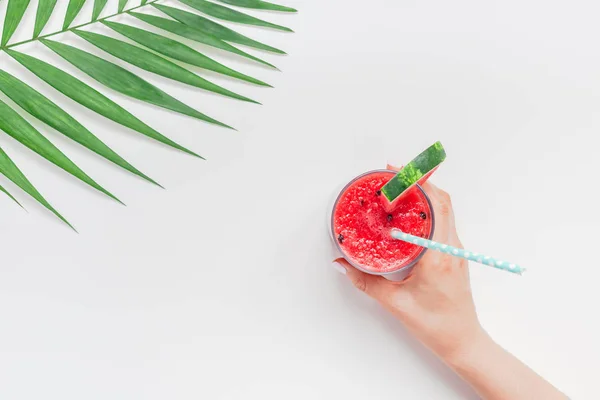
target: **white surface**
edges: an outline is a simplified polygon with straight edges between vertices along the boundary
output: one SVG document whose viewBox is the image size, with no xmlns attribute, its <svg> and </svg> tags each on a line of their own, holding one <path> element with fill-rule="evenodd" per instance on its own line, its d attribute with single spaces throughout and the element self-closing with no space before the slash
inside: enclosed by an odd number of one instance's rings
<svg viewBox="0 0 600 400">
<path fill-rule="evenodd" d="M 323 216 L 333 188 L 356 173 L 383 166 L 388 158 L 403 162 L 437 139 L 442 140 L 450 156 L 433 180 L 453 195 L 461 238 L 468 248 L 514 260 L 529 268 L 529 274 L 521 278 L 472 264 L 472 282 L 482 323 L 498 341 L 575 399 L 600 398 L 597 374 L 600 355 L 598 315 L 600 266 L 598 262 L 597 152 L 600 123 L 600 31 L 598 2 L 492 1 L 286 1 L 302 11 L 297 15 L 264 14 L 266 18 L 293 27 L 295 35 L 244 27 L 239 30 L 290 52 L 286 58 L 262 54 L 285 72 L 278 73 L 208 49 L 207 53 L 274 85 L 276 89 L 262 89 L 210 75 L 212 79 L 264 103 L 261 107 L 212 96 L 141 72 L 148 79 L 196 108 L 239 129 L 236 133 L 141 104 L 101 89 L 160 131 L 208 157 L 207 163 L 162 147 L 74 105 L 1 54 L 0 63 L 56 100 L 138 167 L 169 188 L 163 192 L 85 152 L 38 122 L 37 126 L 94 177 L 129 205 L 124 208 L 81 185 L 2 134 L 0 142 L 50 201 L 82 232 L 76 235 L 8 184 L 31 212 L 26 213 L 0 196 L 2 263 L 0 270 L 0 399 L 455 399 L 476 397 L 375 304 L 351 288 L 348 282 L 331 268 Z M 40 45 L 30 45 L 26 51 L 75 71 Z M 68 42 L 89 49 L 80 39 L 72 38 Z M 78 22 L 90 15 L 91 2 Z M 294 185 L 281 189 L 285 177 Z M 32 27 L 34 9 L 26 15 Z M 19 31 L 15 41 L 29 33 Z"/>
</svg>

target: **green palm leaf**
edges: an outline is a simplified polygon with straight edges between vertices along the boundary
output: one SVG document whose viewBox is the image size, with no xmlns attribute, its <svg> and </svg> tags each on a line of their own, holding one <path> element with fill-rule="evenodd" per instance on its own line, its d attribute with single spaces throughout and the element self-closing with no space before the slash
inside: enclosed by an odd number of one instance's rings
<svg viewBox="0 0 600 400">
<path fill-rule="evenodd" d="M 175 63 L 171 59 L 261 86 L 271 86 L 262 81 L 230 68 L 173 38 L 131 26 L 109 21 L 112 17 L 128 13 L 140 20 L 182 38 L 189 39 L 276 68 L 271 64 L 230 44 L 236 44 L 285 55 L 282 50 L 257 41 L 209 19 L 191 12 L 156 4 L 158 0 L 144 0 L 126 10 L 128 0 L 118 0 L 118 14 L 100 17 L 107 6 L 108 0 L 94 0 L 91 20 L 70 28 L 88 0 L 69 0 L 61 31 L 42 35 L 56 9 L 59 0 L 38 0 L 32 39 L 9 44 L 18 29 L 31 1 L 27 0 L 8 0 L 0 42 L 0 49 L 54 89 L 79 104 L 119 124 L 162 143 L 195 156 L 200 156 L 159 133 L 105 95 L 68 73 L 46 62 L 13 49 L 18 46 L 32 42 L 40 42 L 87 75 L 106 87 L 138 100 L 221 126 L 230 127 L 185 104 L 133 73 L 122 67 L 91 53 L 47 38 L 67 31 L 71 31 L 104 52 L 139 68 L 188 85 L 232 98 L 250 102 L 254 101 L 214 83 Z M 0 129 L 31 150 L 93 188 L 120 202 L 118 198 L 98 184 L 32 125 L 26 119 L 35 118 L 109 161 L 146 180 L 156 183 L 104 143 L 71 115 L 27 83 L 0 69 L 0 91 L 27 114 L 22 115 L 0 99 Z M 289 29 L 205 0 L 180 0 L 185 4 L 209 16 L 233 22 L 290 31 Z M 4 151 L 0 147 L 0 172 L 43 206 L 72 228 L 68 221 L 50 205 Z M 259 0 L 219 0 L 234 6 L 289 12 L 296 10 Z M 98 21 L 136 43 L 134 44 L 107 36 L 78 29 Z M 150 4 L 173 19 L 162 18 L 132 11 Z M 18 203 L 15 197 L 0 185 L 0 190 Z"/>
<path fill-rule="evenodd" d="M 257 103 L 257 102 L 246 97 L 237 94 L 219 86 L 194 74 L 182 67 L 151 52 L 130 44 L 107 36 L 85 31 L 75 30 L 74 33 L 101 49 L 114 56 L 143 69 L 180 82 L 226 96 L 248 102 Z"/>
<path fill-rule="evenodd" d="M 81 10 L 86 1 L 87 0 L 70 0 L 65 17 L 65 19 L 62 27 L 63 31 L 68 29 L 68 28 L 77 16 Z"/>
<path fill-rule="evenodd" d="M 75 231 L 75 228 L 57 211 L 50 205 L 46 199 L 42 196 L 10 158 L 1 147 L 0 149 L 0 173 L 2 174 L 18 186 L 55 215 Z M 5 189 L 0 187 L 0 189 L 20 205 L 20 203 L 9 193 Z"/>
<path fill-rule="evenodd" d="M 190 27 L 181 23 L 167 19 L 146 14 L 134 12 L 128 12 L 132 15 L 145 22 L 162 29 L 186 38 L 223 50 L 227 51 L 258 62 L 276 69 L 276 67 L 269 63 L 247 53 L 227 43 L 220 39 L 205 33 L 195 28 Z"/>
<path fill-rule="evenodd" d="M 92 21 L 96 21 L 105 7 L 108 0 L 95 0 L 92 15 Z"/>
<path fill-rule="evenodd" d="M 6 46 L 6 45 L 14 33 L 18 26 L 29 4 L 30 0 L 9 0 L 7 10 L 6 16 L 3 29 L 2 39 L 0 45 L 2 47 Z"/>
<path fill-rule="evenodd" d="M 218 125 L 229 128 L 231 127 L 201 113 L 179 101 L 158 88 L 132 73 L 123 68 L 96 56 L 74 47 L 45 39 L 41 39 L 41 42 L 80 70 L 99 82 L 110 88 L 128 96 L 186 115 Z"/>
<path fill-rule="evenodd" d="M 124 9 L 128 1 L 129 0 L 119 0 L 118 8 L 118 12 L 120 13 L 123 12 Z"/>
<path fill-rule="evenodd" d="M 273 11 L 290 12 L 297 12 L 296 9 L 271 3 L 260 0 L 218 0 L 220 2 L 236 6 L 255 9 L 269 10 Z"/>
<path fill-rule="evenodd" d="M 34 29 L 33 37 L 36 38 L 38 37 L 46 25 L 56 5 L 57 0 L 39 0 Z"/>
<path fill-rule="evenodd" d="M 0 91 L 4 92 L 14 102 L 30 114 L 83 146 L 138 176 L 151 182 L 158 185 L 156 182 L 141 172 L 126 161 L 95 136 L 81 124 L 55 104 L 32 88 L 8 73 L 0 69 Z"/>
<path fill-rule="evenodd" d="M 204 0 L 178 0 L 181 2 L 195 9 L 213 17 L 220 19 L 238 23 L 266 27 L 289 32 L 294 32 L 289 28 L 271 23 L 221 5 Z"/>
<path fill-rule="evenodd" d="M 18 200 L 9 192 L 2 186 L 0 184 L 0 191 L 4 193 L 11 199 L 16 203 L 23 208 L 24 208 Z M 2 173 L 2 166 L 0 163 L 0 173 Z M 1 147 L 0 150 L 1 151 L 2 151 Z"/>
<path fill-rule="evenodd" d="M 0 129 L 27 147 L 92 187 L 121 203 L 121 201 L 102 187 L 78 167 L 65 155 L 41 134 L 21 116 L 0 100 Z"/>
<path fill-rule="evenodd" d="M 136 42 L 168 57 L 205 69 L 248 82 L 263 86 L 272 87 L 269 85 L 259 80 L 243 74 L 227 67 L 202 54 L 188 46 L 175 40 L 131 26 L 109 21 L 102 21 L 106 26 Z"/>
<path fill-rule="evenodd" d="M 148 126 L 126 110 L 99 92 L 78 79 L 51 65 L 45 62 L 35 58 L 9 49 L 7 53 L 26 68 L 60 92 L 87 108 L 111 120 L 145 135 L 153 139 L 172 147 L 197 157 L 203 158 L 171 140 Z"/>
<path fill-rule="evenodd" d="M 285 52 L 271 46 L 266 45 L 234 31 L 207 18 L 179 9 L 158 4 L 153 4 L 154 7 L 182 23 L 200 30 L 216 37 L 222 40 L 244 45 L 255 48 L 281 54 L 285 54 Z"/>
</svg>

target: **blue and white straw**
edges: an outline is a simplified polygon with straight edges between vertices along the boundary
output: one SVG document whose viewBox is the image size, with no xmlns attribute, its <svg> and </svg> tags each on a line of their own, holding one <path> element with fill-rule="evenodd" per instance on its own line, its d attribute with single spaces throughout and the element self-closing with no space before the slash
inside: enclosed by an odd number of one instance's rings
<svg viewBox="0 0 600 400">
<path fill-rule="evenodd" d="M 438 251 L 475 262 L 502 270 L 521 275 L 527 270 L 516 264 L 511 263 L 478 253 L 456 248 L 451 246 L 408 234 L 396 229 L 393 229 L 391 235 L 393 238 L 417 245 L 423 247 Z"/>
</svg>

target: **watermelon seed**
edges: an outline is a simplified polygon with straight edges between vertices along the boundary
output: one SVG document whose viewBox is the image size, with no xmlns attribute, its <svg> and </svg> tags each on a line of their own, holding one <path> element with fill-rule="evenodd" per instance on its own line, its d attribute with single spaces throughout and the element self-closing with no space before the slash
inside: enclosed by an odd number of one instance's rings
<svg viewBox="0 0 600 400">
<path fill-rule="evenodd" d="M 381 190 L 379 190 L 376 192 L 376 196 L 380 196 L 381 194 Z"/>
<path fill-rule="evenodd" d="M 392 221 L 393 217 L 391 214 L 388 214 L 387 217 L 387 221 L 390 222 Z"/>
<path fill-rule="evenodd" d="M 422 211 L 421 213 L 420 211 L 420 216 L 422 219 L 426 219 L 427 217 L 426 213 Z"/>
<path fill-rule="evenodd" d="M 362 199 L 360 199 L 360 205 L 363 206 L 364 206 L 364 200 Z"/>
<path fill-rule="evenodd" d="M 344 240 L 344 236 L 341 234 L 339 234 L 338 239 L 339 243 L 342 244 Z"/>
</svg>

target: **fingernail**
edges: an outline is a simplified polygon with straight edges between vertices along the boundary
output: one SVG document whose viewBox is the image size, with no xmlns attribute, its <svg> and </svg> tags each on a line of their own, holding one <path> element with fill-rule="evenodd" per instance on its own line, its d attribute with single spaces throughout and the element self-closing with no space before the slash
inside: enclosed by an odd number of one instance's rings
<svg viewBox="0 0 600 400">
<path fill-rule="evenodd" d="M 333 261 L 332 266 L 334 269 L 343 275 L 346 275 L 347 271 L 345 267 L 340 263 L 337 261 Z"/>
<path fill-rule="evenodd" d="M 386 167 L 386 169 L 390 170 L 397 171 L 401 170 L 404 166 L 400 163 L 396 163 L 388 161 Z"/>
</svg>

